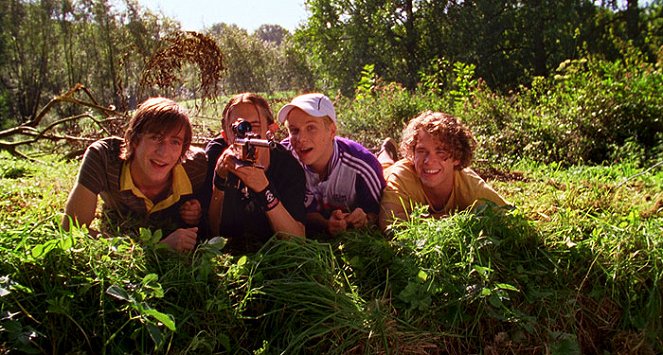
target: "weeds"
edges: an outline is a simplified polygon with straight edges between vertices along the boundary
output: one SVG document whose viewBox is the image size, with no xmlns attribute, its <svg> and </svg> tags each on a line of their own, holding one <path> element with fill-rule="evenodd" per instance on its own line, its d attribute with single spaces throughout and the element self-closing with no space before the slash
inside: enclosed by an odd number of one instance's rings
<svg viewBox="0 0 663 355">
<path fill-rule="evenodd" d="M 28 163 L 3 155 L 0 161 L 0 350 L 9 352 L 52 353 L 274 353 L 524 353 L 567 352 L 654 353 L 663 351 L 663 235 L 663 171 L 647 161 L 626 159 L 607 166 L 572 166 L 521 159 L 514 162 L 493 186 L 518 208 L 510 211 L 488 208 L 472 213 L 460 213 L 439 221 L 416 217 L 396 227 L 390 240 L 374 230 L 352 230 L 328 242 L 270 240 L 259 252 L 237 258 L 223 251 L 223 241 L 201 245 L 193 254 L 177 254 L 158 246 L 159 231 L 141 230 L 132 237 L 118 231 L 103 239 L 91 239 L 84 228 L 63 232 L 58 226 L 77 163 Z"/>
</svg>

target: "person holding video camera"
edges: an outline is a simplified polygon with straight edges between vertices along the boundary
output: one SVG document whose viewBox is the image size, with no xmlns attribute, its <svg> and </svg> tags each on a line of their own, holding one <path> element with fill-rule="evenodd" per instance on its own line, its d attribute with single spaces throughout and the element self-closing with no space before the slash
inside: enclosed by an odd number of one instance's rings
<svg viewBox="0 0 663 355">
<path fill-rule="evenodd" d="M 306 181 L 303 169 L 294 157 L 281 145 L 272 139 L 277 127 L 267 100 L 256 94 L 244 93 L 233 96 L 223 110 L 222 127 L 221 135 L 209 142 L 206 148 L 209 163 L 208 174 L 211 195 L 209 199 L 208 218 L 211 236 L 219 235 L 228 238 L 228 248 L 233 252 L 254 252 L 276 233 L 280 237 L 305 237 L 304 225 L 306 218 L 304 203 Z"/>
</svg>

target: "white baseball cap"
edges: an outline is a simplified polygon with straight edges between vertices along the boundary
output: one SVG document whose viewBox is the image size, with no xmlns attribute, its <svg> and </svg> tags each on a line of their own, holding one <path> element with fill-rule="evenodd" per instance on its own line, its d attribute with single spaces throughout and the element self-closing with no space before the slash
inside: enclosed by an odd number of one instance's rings
<svg viewBox="0 0 663 355">
<path fill-rule="evenodd" d="M 323 117 L 328 116 L 336 124 L 336 117 L 335 110 L 332 103 L 328 97 L 320 93 L 311 93 L 298 96 L 292 99 L 292 101 L 284 106 L 278 113 L 278 119 L 280 123 L 284 123 L 288 115 L 293 108 L 298 108 L 310 115 L 314 117 Z"/>
</svg>

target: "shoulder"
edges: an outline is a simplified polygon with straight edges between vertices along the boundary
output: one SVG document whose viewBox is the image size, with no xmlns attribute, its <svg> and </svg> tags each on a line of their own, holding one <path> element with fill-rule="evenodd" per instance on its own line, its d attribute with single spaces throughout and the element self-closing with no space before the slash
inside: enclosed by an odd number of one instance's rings
<svg viewBox="0 0 663 355">
<path fill-rule="evenodd" d="M 384 181 L 382 167 L 377 158 L 377 157 L 361 144 L 346 138 L 336 137 L 336 141 L 338 145 L 339 154 L 339 158 L 344 166 L 352 168 L 362 172 L 364 174 L 374 175 L 374 177 Z"/>
<path fill-rule="evenodd" d="M 207 156 L 206 152 L 202 149 L 197 147 L 192 146 L 186 154 L 184 160 L 182 164 L 187 174 L 194 184 L 205 178 L 207 173 Z"/>
<path fill-rule="evenodd" d="M 304 170 L 301 164 L 283 145 L 276 143 L 276 146 L 270 150 L 270 164 L 268 170 L 273 177 L 277 179 L 288 177 L 290 178 L 297 177 L 304 179 Z"/>
<path fill-rule="evenodd" d="M 96 141 L 89 145 L 84 155 L 82 168 L 99 170 L 107 168 L 110 165 L 115 165 L 120 164 L 123 160 L 119 157 L 124 140 L 117 137 L 108 137 Z"/>
<path fill-rule="evenodd" d="M 225 150 L 228 146 L 228 143 L 220 136 L 218 136 L 208 142 L 205 148 L 205 152 L 216 151 L 221 151 Z"/>
<path fill-rule="evenodd" d="M 467 184 L 476 185 L 482 185 L 487 183 L 471 168 L 468 167 L 460 170 L 456 170 L 455 174 L 457 179 Z"/>
<path fill-rule="evenodd" d="M 283 145 L 283 143 L 276 143 L 274 147 L 270 151 L 272 161 L 276 161 L 280 163 L 300 165 L 299 161 L 293 156 L 286 146 Z"/>
<path fill-rule="evenodd" d="M 414 189 L 420 189 L 421 183 L 412 163 L 412 162 L 406 159 L 401 159 L 385 170 L 385 177 L 387 186 L 387 190 L 393 190 L 402 191 Z"/>
<path fill-rule="evenodd" d="M 185 156 L 185 158 L 184 163 L 193 162 L 202 162 L 200 161 L 206 162 L 207 160 L 205 151 L 202 148 L 191 146 L 187 152 Z"/>
<path fill-rule="evenodd" d="M 355 141 L 346 138 L 340 137 L 336 137 L 335 140 L 338 144 L 339 150 L 341 153 L 355 157 L 360 158 L 367 161 L 378 161 L 374 154 L 361 144 Z"/>
<path fill-rule="evenodd" d="M 124 144 L 124 139 L 117 137 L 109 137 L 98 140 L 94 142 L 88 146 L 87 151 L 95 152 L 101 154 L 107 154 L 111 155 L 117 152 L 118 158 L 123 142 Z"/>
<path fill-rule="evenodd" d="M 385 169 L 384 173 L 386 180 L 388 180 L 400 177 L 411 176 L 417 176 L 412 162 L 406 159 L 402 159 Z"/>
<path fill-rule="evenodd" d="M 502 197 L 482 178 L 473 170 L 470 168 L 464 168 L 464 169 L 457 171 L 454 179 L 454 188 L 458 189 L 459 195 L 469 200 L 467 202 L 468 205 L 477 200 L 489 200 L 500 206 L 508 204 L 508 202 Z"/>
</svg>

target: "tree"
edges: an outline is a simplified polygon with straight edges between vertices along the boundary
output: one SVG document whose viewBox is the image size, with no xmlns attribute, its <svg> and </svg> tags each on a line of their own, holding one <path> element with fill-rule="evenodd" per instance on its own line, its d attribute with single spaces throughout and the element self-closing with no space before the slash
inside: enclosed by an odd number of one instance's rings
<svg viewBox="0 0 663 355">
<path fill-rule="evenodd" d="M 279 25 L 263 24 L 254 32 L 254 36 L 255 36 L 264 41 L 272 43 L 279 47 L 286 37 L 291 36 L 288 30 Z"/>
<path fill-rule="evenodd" d="M 261 92 L 273 92 L 279 90 L 311 89 L 313 80 L 309 64 L 305 55 L 299 47 L 290 39 L 290 35 L 283 28 L 284 36 L 280 45 L 273 41 L 264 40 L 268 34 L 280 33 L 279 26 L 267 25 L 261 26 L 261 30 L 251 35 L 245 30 L 235 25 L 222 23 L 213 25 L 205 32 L 215 39 L 225 56 L 224 60 L 227 71 L 223 80 L 225 91 L 233 93 L 246 91 Z"/>
<path fill-rule="evenodd" d="M 625 12 L 620 15 L 616 0 L 599 5 L 590 0 L 501 0 L 437 1 L 409 0 L 307 0 L 306 5 L 311 15 L 305 25 L 296 31 L 295 38 L 309 53 L 320 76 L 326 80 L 322 84 L 351 96 L 355 83 L 359 80 L 361 68 L 368 64 L 374 65 L 376 74 L 388 81 L 396 81 L 411 89 L 417 86 L 417 74 L 437 61 L 461 62 L 476 65 L 476 73 L 494 88 L 508 90 L 531 81 L 532 76 L 546 76 L 564 60 L 575 58 L 585 52 L 606 54 L 609 58 L 621 55 L 615 40 L 642 38 L 639 11 L 636 0 L 627 0 Z"/>
</svg>

